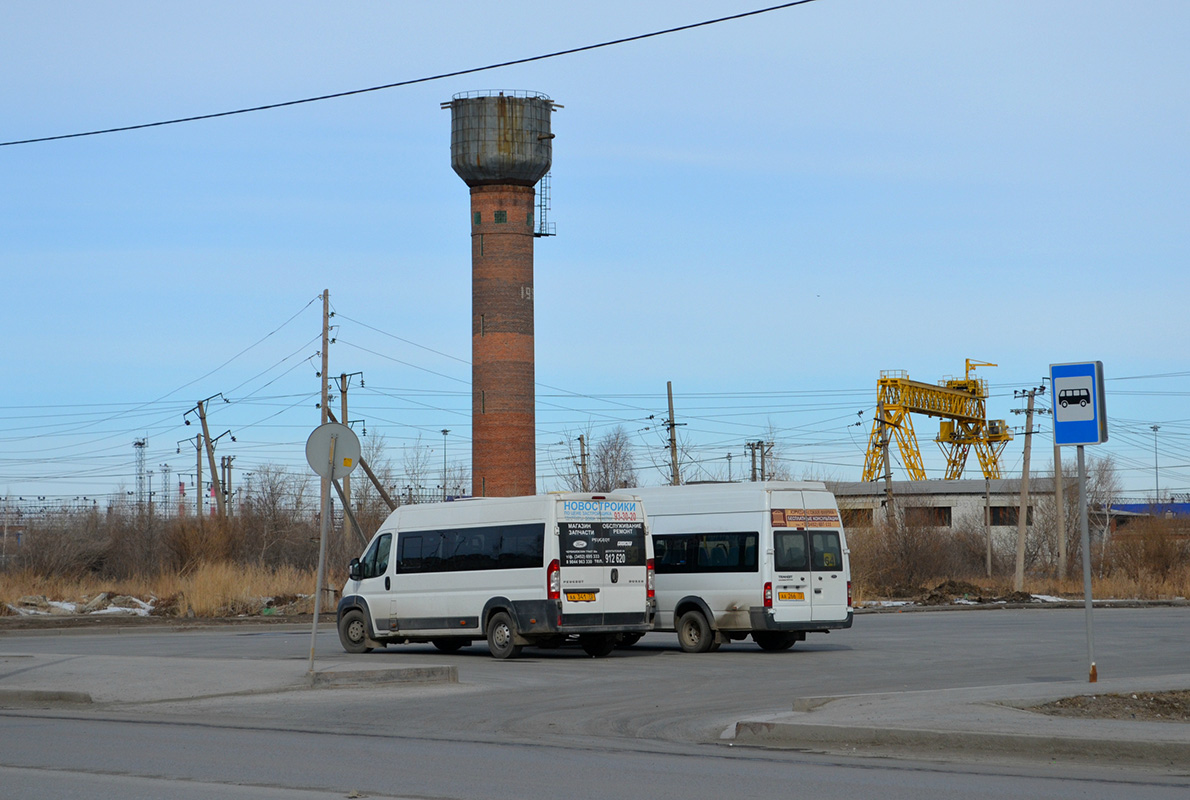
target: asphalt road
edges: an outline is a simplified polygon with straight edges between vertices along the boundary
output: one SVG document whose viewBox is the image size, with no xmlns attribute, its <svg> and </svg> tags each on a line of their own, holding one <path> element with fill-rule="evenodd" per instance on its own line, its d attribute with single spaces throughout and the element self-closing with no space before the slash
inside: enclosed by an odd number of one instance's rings
<svg viewBox="0 0 1190 800">
<path fill-rule="evenodd" d="M 765 653 L 749 642 L 696 656 L 680 653 L 673 634 L 649 634 L 639 645 L 605 659 L 589 659 L 579 648 L 526 652 L 526 657 L 506 663 L 490 659 L 482 643 L 447 656 L 428 646 L 399 646 L 359 656 L 343 655 L 332 631 L 319 634 L 319 658 L 381 667 L 453 664 L 459 669 L 459 684 L 318 690 L 139 704 L 112 703 L 84 709 L 0 710 L 0 797 L 344 797 L 353 791 L 371 796 L 484 798 L 753 797 L 812 793 L 823 799 L 867 797 L 1182 798 L 1190 791 L 1190 764 L 1180 777 L 1109 767 L 960 764 L 932 760 L 894 761 L 729 747 L 719 735 L 738 719 L 789 710 L 794 698 L 845 693 L 916 691 L 1086 679 L 1085 617 L 1080 610 L 1031 609 L 863 615 L 852 630 L 811 637 L 788 653 Z M 293 661 L 309 658 L 309 630 L 246 630 L 0 637 L 0 653 L 159 657 L 160 668 L 218 662 L 234 691 L 234 659 Z M 1096 610 L 1096 653 L 1101 677 L 1150 677 L 1186 671 L 1188 608 Z"/>
</svg>

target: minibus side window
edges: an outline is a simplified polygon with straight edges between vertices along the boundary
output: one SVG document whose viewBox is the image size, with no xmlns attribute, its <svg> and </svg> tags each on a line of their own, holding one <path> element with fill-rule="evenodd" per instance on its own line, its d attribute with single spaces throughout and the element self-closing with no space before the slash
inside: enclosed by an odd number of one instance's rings
<svg viewBox="0 0 1190 800">
<path fill-rule="evenodd" d="M 392 535 L 387 533 L 379 537 L 369 549 L 361 561 L 361 578 L 365 579 L 381 576 L 387 571 L 391 547 Z"/>
<path fill-rule="evenodd" d="M 404 534 L 399 537 L 398 572 L 404 573 L 422 571 L 422 557 L 421 557 L 423 537 L 420 533 L 415 535 Z"/>
<path fill-rule="evenodd" d="M 689 563 L 689 553 L 693 548 L 695 537 L 688 535 L 667 535 L 663 536 L 654 536 L 654 560 L 656 573 L 661 574 L 684 572 L 688 571 Z"/>
<path fill-rule="evenodd" d="M 814 531 L 810 534 L 812 558 L 812 570 L 821 571 L 837 571 L 842 569 L 843 564 L 840 538 L 838 532 Z"/>
</svg>

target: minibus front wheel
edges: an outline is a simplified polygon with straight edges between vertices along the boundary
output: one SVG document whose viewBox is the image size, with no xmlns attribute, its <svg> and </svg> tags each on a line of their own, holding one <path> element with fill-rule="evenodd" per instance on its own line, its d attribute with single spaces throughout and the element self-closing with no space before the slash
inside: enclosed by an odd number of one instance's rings
<svg viewBox="0 0 1190 800">
<path fill-rule="evenodd" d="M 344 650 L 349 653 L 356 654 L 371 652 L 373 648 L 369 646 L 366 622 L 362 612 L 356 608 L 352 608 L 344 613 L 340 618 L 338 624 L 339 637 Z"/>
</svg>

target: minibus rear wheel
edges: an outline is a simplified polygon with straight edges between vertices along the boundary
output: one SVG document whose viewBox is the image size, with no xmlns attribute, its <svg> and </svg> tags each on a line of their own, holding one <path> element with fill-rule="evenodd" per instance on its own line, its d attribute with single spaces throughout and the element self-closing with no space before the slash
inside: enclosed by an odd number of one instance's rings
<svg viewBox="0 0 1190 800">
<path fill-rule="evenodd" d="M 691 653 L 702 653 L 710 651 L 714 642 L 714 635 L 708 622 L 701 612 L 696 610 L 691 610 L 682 615 L 678 622 L 677 631 L 679 643 L 683 651 Z"/>
<path fill-rule="evenodd" d="M 510 616 L 505 612 L 500 611 L 493 615 L 489 621 L 487 628 L 487 638 L 490 654 L 496 659 L 508 659 L 518 657 L 523 646 L 515 644 L 515 630 Z"/>
</svg>

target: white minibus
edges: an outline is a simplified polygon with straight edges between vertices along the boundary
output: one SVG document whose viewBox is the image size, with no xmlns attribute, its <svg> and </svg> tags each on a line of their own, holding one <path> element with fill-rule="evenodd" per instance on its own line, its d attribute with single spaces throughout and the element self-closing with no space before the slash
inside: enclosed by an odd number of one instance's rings
<svg viewBox="0 0 1190 800">
<path fill-rule="evenodd" d="M 352 559 L 338 608 L 338 632 L 345 651 L 357 654 L 392 643 L 430 642 L 441 651 L 450 652 L 485 638 L 493 657 L 514 658 L 525 644 L 552 648 L 574 638 L 590 656 L 608 656 L 625 635 L 639 637 L 652 628 L 655 609 L 652 551 L 642 503 L 628 494 L 573 494 L 506 498 L 478 498 L 398 507 L 383 523 L 360 559 Z"/>
<path fill-rule="evenodd" d="M 655 555 L 657 615 L 655 630 L 676 631 L 681 648 L 687 652 L 707 652 L 726 642 L 751 637 L 764 650 L 786 650 L 808 634 L 852 627 L 849 553 L 836 499 L 821 482 L 768 481 L 744 483 L 715 483 L 624 489 L 641 499 L 648 511 Z"/>
</svg>

